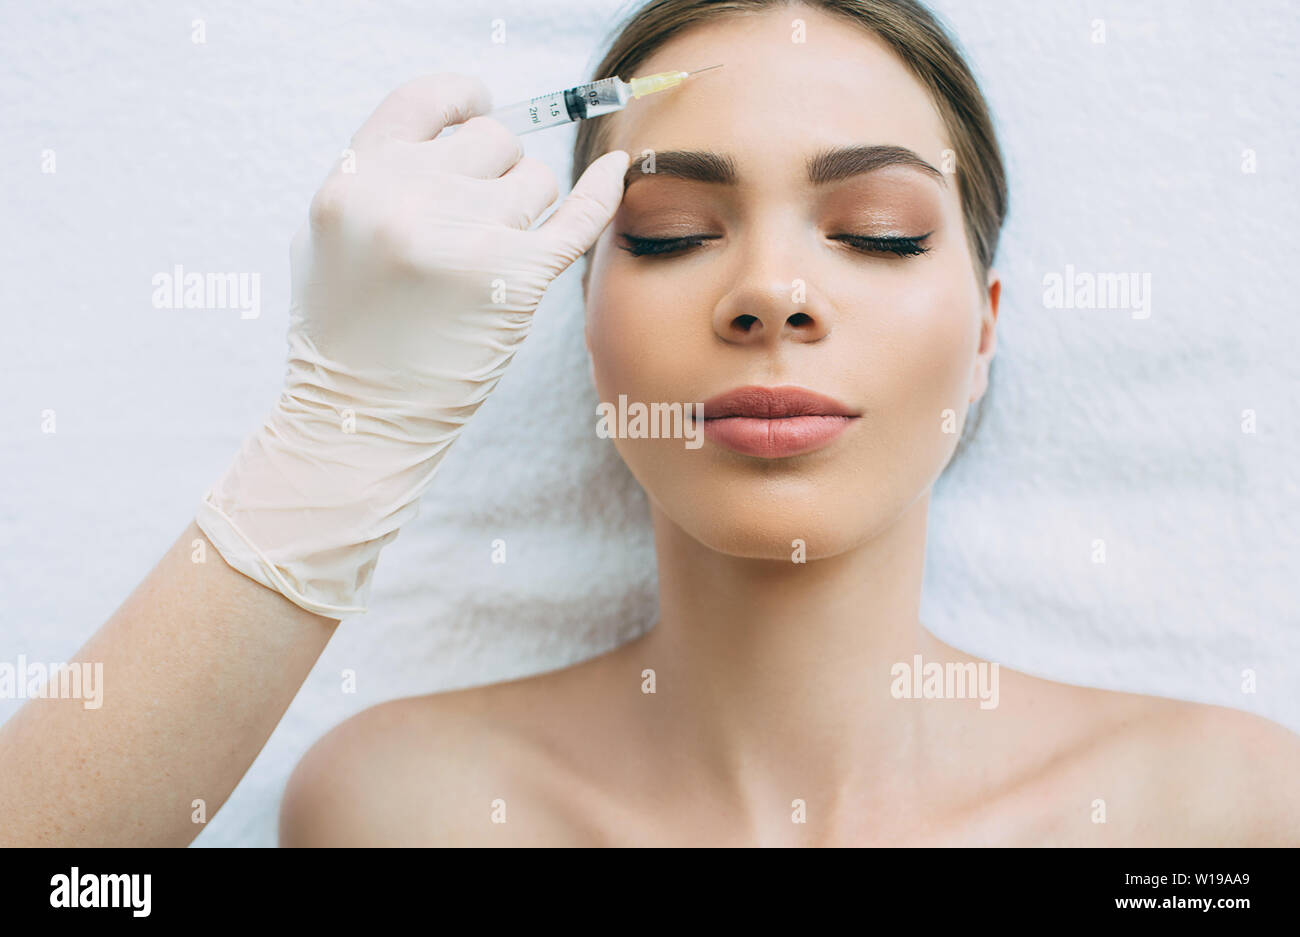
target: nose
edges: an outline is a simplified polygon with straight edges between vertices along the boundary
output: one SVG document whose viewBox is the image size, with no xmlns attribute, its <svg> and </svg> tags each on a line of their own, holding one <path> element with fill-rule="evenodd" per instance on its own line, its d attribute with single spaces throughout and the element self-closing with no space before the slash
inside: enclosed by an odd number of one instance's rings
<svg viewBox="0 0 1300 937">
<path fill-rule="evenodd" d="M 766 247 L 750 252 L 732 287 L 716 306 L 713 315 L 713 329 L 726 342 L 739 345 L 753 345 L 786 341 L 809 343 L 820 341 L 830 333 L 831 313 L 808 279 L 793 275 L 795 265 L 789 262 L 791 252 L 782 250 L 780 244 L 772 243 Z"/>
</svg>

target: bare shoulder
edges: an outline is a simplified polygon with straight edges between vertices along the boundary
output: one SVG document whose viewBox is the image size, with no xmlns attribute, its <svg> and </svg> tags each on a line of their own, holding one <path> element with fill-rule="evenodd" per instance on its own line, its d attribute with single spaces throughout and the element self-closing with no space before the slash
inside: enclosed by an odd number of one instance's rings
<svg viewBox="0 0 1300 937">
<path fill-rule="evenodd" d="M 1069 803 L 1069 821 L 1053 825 L 1060 842 L 1072 844 L 1202 846 L 1300 846 L 1300 735 L 1267 718 L 1228 707 L 1061 684 L 1040 691 L 1044 698 L 1055 698 L 1063 710 L 1079 714 L 1043 789 Z"/>
<path fill-rule="evenodd" d="M 1164 756 L 1164 775 L 1176 805 L 1195 818 L 1198 838 L 1208 844 L 1243 846 L 1300 846 L 1300 736 L 1281 724 L 1255 714 L 1223 706 L 1178 702 L 1151 720 L 1148 735 Z"/>
<path fill-rule="evenodd" d="M 362 711 L 328 732 L 303 756 L 287 783 L 280 811 L 281 846 L 554 846 L 590 844 L 579 813 L 575 814 L 572 797 L 580 784 L 537 727 L 548 721 L 554 673 L 509 682 L 387 702 Z"/>
</svg>

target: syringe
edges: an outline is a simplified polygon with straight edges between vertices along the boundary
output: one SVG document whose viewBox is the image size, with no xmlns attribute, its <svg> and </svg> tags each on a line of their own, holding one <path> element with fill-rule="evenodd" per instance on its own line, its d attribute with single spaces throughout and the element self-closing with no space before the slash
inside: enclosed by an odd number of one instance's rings
<svg viewBox="0 0 1300 937">
<path fill-rule="evenodd" d="M 515 134 L 527 133 L 611 113 L 622 109 L 632 100 L 675 87 L 693 75 L 722 65 L 713 65 L 691 71 L 666 72 L 624 81 L 616 76 L 580 85 L 564 90 L 538 96 L 493 110 L 487 116 L 500 122 Z M 442 135 L 451 134 L 455 128 L 447 127 Z"/>
</svg>

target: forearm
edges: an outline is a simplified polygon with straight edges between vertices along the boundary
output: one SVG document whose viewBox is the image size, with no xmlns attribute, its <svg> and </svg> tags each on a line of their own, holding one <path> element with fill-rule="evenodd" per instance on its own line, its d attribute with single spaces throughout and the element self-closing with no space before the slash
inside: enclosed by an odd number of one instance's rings
<svg viewBox="0 0 1300 937">
<path fill-rule="evenodd" d="M 0 728 L 0 846 L 45 845 L 106 846 L 187 845 L 203 827 L 192 818 L 201 799 L 207 820 L 223 804 L 264 745 L 334 631 L 337 622 L 311 613 L 229 567 L 192 522 L 153 570 L 73 659 L 103 665 L 102 706 L 89 710 L 82 699 L 32 699 Z M 192 560 L 196 539 L 203 544 L 206 562 Z"/>
</svg>

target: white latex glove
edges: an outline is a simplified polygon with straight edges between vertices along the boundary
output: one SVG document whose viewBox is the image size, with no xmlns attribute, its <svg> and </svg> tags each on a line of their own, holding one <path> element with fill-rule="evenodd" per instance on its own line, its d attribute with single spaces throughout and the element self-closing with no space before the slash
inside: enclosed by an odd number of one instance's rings
<svg viewBox="0 0 1300 937">
<path fill-rule="evenodd" d="M 628 153 L 615 150 L 592 163 L 564 202 L 539 228 L 528 230 L 557 196 L 556 177 L 543 163 L 524 156 L 519 138 L 485 115 L 492 108 L 487 87 L 474 77 L 444 72 L 411 82 L 389 95 L 353 139 L 354 173 L 344 161 L 321 186 L 291 247 L 292 293 L 286 384 L 274 409 L 200 503 L 195 520 L 229 565 L 313 612 L 335 619 L 364 612 L 379 552 L 417 512 L 417 502 L 453 441 L 497 383 L 528 330 L 545 288 L 598 238 L 622 199 Z M 463 121 L 455 133 L 433 140 L 445 126 Z"/>
</svg>

